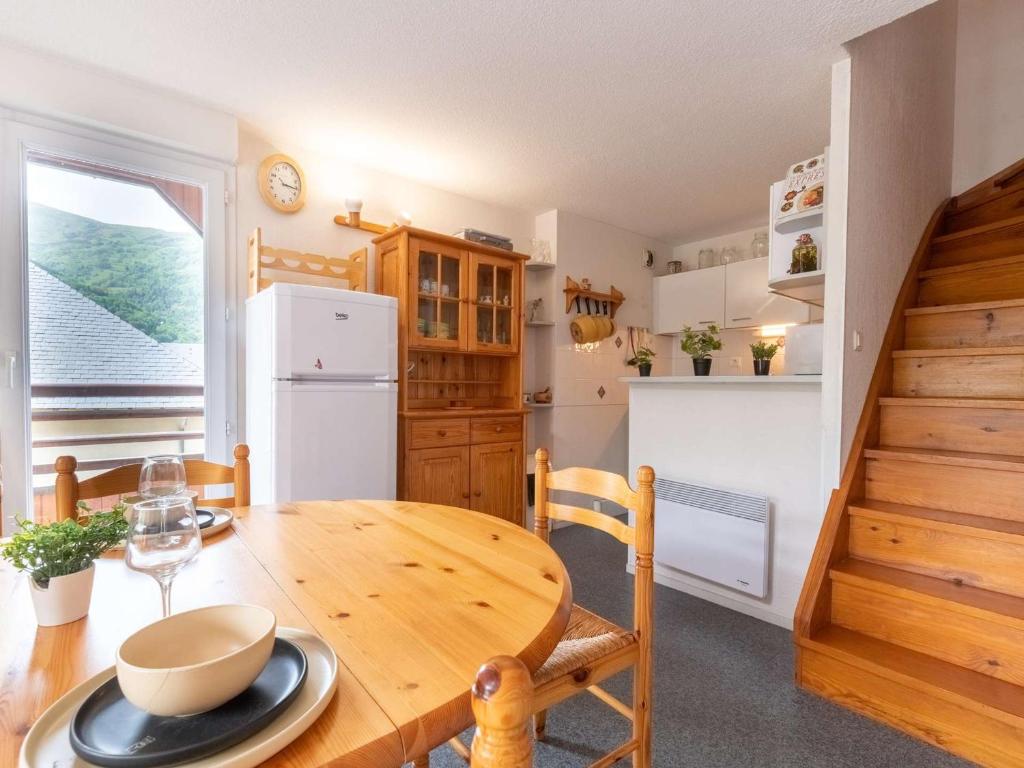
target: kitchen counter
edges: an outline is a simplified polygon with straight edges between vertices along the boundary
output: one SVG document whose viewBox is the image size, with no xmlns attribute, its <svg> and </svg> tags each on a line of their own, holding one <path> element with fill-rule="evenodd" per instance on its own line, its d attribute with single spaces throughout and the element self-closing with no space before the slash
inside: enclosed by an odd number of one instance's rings
<svg viewBox="0 0 1024 768">
<path fill-rule="evenodd" d="M 619 381 L 631 384 L 645 385 L 672 384 L 698 385 L 703 384 L 752 384 L 759 385 L 782 384 L 807 384 L 820 385 L 822 375 L 774 375 L 764 376 L 742 375 L 725 376 L 659 376 L 643 377 L 639 376 L 621 377 Z"/>
</svg>

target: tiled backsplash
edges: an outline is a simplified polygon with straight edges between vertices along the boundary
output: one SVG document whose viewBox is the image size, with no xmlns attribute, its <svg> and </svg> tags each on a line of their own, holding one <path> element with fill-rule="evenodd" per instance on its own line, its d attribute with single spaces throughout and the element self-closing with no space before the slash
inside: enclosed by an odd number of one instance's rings
<svg viewBox="0 0 1024 768">
<path fill-rule="evenodd" d="M 629 345 L 627 329 L 623 329 L 589 348 L 579 348 L 571 344 L 558 346 L 555 352 L 555 371 L 554 386 L 556 403 L 561 406 L 624 405 L 628 404 L 628 386 L 617 379 L 621 377 L 638 375 L 636 368 L 628 366 L 625 361 L 632 355 Z M 667 375 L 672 371 L 665 339 L 657 337 L 655 341 L 660 355 L 654 362 L 653 375 Z"/>
</svg>

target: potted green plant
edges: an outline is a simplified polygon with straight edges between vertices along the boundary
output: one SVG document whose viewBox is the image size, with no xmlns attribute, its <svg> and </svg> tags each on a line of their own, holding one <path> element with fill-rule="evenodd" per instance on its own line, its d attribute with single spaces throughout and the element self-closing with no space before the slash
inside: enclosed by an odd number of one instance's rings
<svg viewBox="0 0 1024 768">
<path fill-rule="evenodd" d="M 640 376 L 645 377 L 650 376 L 654 357 L 657 354 L 647 346 L 640 346 L 636 351 L 634 356 L 627 361 L 627 365 L 637 367 Z"/>
<path fill-rule="evenodd" d="M 94 560 L 124 539 L 128 526 L 124 516 L 126 505 L 118 504 L 110 512 L 93 514 L 84 523 L 68 520 L 42 525 L 27 521 L 19 521 L 20 530 L 0 550 L 0 557 L 8 561 L 18 570 L 27 573 L 38 624 L 42 626 L 55 626 L 80 619 L 88 613 L 95 567 Z"/>
<path fill-rule="evenodd" d="M 720 330 L 717 325 L 711 324 L 705 329 L 696 332 L 689 325 L 683 329 L 680 344 L 682 350 L 689 355 L 692 359 L 695 376 L 710 376 L 711 364 L 711 352 L 722 349 L 722 343 L 719 337 Z"/>
<path fill-rule="evenodd" d="M 769 375 L 771 361 L 779 349 L 779 344 L 770 344 L 762 340 L 756 343 L 750 345 L 753 357 L 754 375 L 765 376 Z"/>
</svg>

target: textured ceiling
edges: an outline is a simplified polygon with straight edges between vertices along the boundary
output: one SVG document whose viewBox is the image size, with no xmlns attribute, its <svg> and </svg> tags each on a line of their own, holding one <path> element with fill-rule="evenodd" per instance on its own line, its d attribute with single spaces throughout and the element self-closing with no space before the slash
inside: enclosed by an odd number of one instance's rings
<svg viewBox="0 0 1024 768">
<path fill-rule="evenodd" d="M 691 240 L 754 221 L 765 214 L 768 183 L 784 174 L 787 164 L 819 152 L 827 140 L 829 65 L 841 55 L 840 44 L 926 4 L 928 0 L 622 0 L 402 1 L 262 0 L 0 0 L 0 38 L 165 87 L 235 114 L 268 138 L 325 152 L 483 200 L 534 210 L 559 207 L 671 242 Z"/>
</svg>

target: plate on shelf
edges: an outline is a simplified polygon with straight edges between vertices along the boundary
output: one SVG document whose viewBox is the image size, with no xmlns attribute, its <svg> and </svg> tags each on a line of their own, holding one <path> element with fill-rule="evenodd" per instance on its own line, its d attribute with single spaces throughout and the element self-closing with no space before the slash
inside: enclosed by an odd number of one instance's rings
<svg viewBox="0 0 1024 768">
<path fill-rule="evenodd" d="M 253 768 L 278 752 L 307 730 L 326 708 L 337 689 L 338 661 L 332 649 L 319 636 L 297 629 L 278 627 L 277 636 L 293 643 L 304 652 L 307 662 L 307 677 L 291 704 L 264 729 L 225 750 L 198 760 L 179 764 L 193 768 Z M 37 768 L 41 766 L 58 766 L 69 768 L 89 765 L 76 756 L 70 742 L 70 726 L 80 706 L 100 687 L 117 675 L 113 665 L 71 690 L 47 709 L 33 725 L 22 744 L 19 759 L 19 768 Z"/>
</svg>

